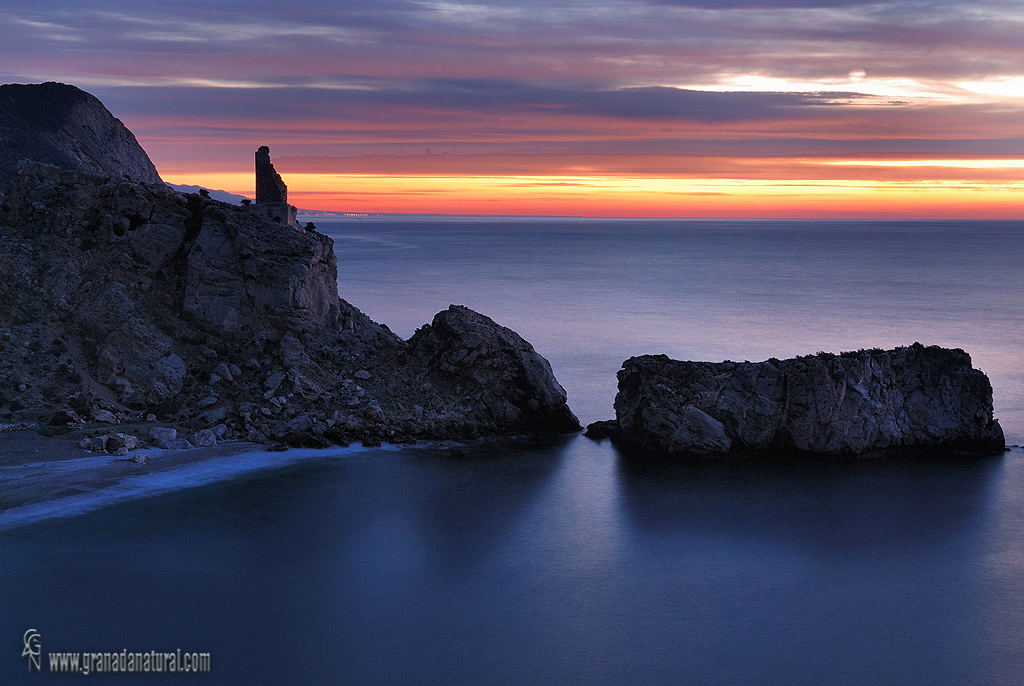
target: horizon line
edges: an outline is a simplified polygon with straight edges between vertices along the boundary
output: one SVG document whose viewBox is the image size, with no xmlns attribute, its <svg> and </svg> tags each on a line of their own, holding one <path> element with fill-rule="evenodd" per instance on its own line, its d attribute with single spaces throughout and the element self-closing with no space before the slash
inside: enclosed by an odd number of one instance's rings
<svg viewBox="0 0 1024 686">
<path fill-rule="evenodd" d="M 339 210 L 310 210 L 298 209 L 298 215 L 310 217 L 325 216 L 357 219 L 365 217 L 402 218 L 444 218 L 448 217 L 468 219 L 475 218 L 498 219 L 539 219 L 651 221 L 746 221 L 750 222 L 763 221 L 800 221 L 804 222 L 827 221 L 862 222 L 887 221 L 922 222 L 948 221 L 955 222 L 1024 222 L 1024 216 L 1017 218 L 987 218 L 967 219 L 951 217 L 916 217 L 894 216 L 860 217 L 831 217 L 827 216 L 813 217 L 802 216 L 784 217 L 751 217 L 739 216 L 713 217 L 691 216 L 610 216 L 519 214 L 406 213 L 390 212 L 355 212 Z"/>
</svg>

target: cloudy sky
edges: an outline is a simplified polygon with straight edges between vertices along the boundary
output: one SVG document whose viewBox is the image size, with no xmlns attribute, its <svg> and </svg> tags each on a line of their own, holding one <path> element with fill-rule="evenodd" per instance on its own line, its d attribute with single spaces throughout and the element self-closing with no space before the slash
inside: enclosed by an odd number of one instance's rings
<svg viewBox="0 0 1024 686">
<path fill-rule="evenodd" d="M 1024 216 L 1024 5 L 1018 0 L 863 1 L 859 0 L 598 0 L 269 2 L 265 0 L 144 3 L 126 0 L 6 0 L 0 10 L 0 81 L 22 83 L 52 80 L 73 83 L 95 94 L 134 131 L 166 180 L 251 194 L 254 148 L 267 144 L 299 207 L 353 211 L 587 215 L 592 216 L 905 217 L 1013 217 Z"/>
</svg>

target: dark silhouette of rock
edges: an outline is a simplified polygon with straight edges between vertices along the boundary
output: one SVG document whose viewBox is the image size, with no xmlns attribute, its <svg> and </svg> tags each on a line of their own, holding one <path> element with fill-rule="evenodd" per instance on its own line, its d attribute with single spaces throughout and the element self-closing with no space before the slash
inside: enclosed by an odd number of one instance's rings
<svg viewBox="0 0 1024 686">
<path fill-rule="evenodd" d="M 287 199 L 287 186 L 275 169 L 271 161 L 269 146 L 261 146 L 255 153 L 256 204 L 250 209 L 258 214 L 268 219 L 291 226 L 297 226 L 297 208 L 288 204 Z"/>
<path fill-rule="evenodd" d="M 962 350 L 916 345 L 886 351 L 876 350 L 817 355 L 756 363 L 679 362 L 660 355 L 629 358 L 618 373 L 619 388 L 615 403 L 619 441 L 643 451 L 705 457 L 760 454 L 787 455 L 860 455 L 884 451 L 943 448 L 976 451 L 997 451 L 1005 448 L 1002 430 L 993 416 L 992 389 L 986 374 L 972 367 L 969 355 Z"/>
<path fill-rule="evenodd" d="M 584 434 L 587 437 L 597 441 L 607 438 L 614 440 L 620 440 L 620 435 L 619 426 L 616 420 L 599 420 L 588 425 Z"/>
<path fill-rule="evenodd" d="M 246 208 L 128 178 L 126 174 L 101 175 L 22 160 L 0 200 L 0 366 L 0 421 L 49 421 L 58 414 L 72 424 L 81 416 L 113 424 L 154 416 L 210 440 L 204 429 L 215 429 L 217 440 L 237 438 L 306 446 L 361 441 L 365 443 L 570 431 L 580 428 L 547 362 L 519 335 L 464 307 L 451 307 L 406 342 L 337 296 L 337 263 L 331 239 L 314 231 L 267 220 Z"/>
<path fill-rule="evenodd" d="M 41 84 L 21 85 L 16 84 L 0 85 L 0 191 L 14 178 L 18 162 L 25 159 L 49 164 L 66 169 L 92 172 L 120 180 L 126 177 L 130 180 L 155 184 L 161 182 L 158 172 L 131 132 L 103 106 L 97 98 L 71 85 L 49 82 Z"/>
<path fill-rule="evenodd" d="M 256 204 L 287 203 L 287 187 L 271 162 L 269 146 L 262 146 L 255 152 L 256 198 Z"/>
<path fill-rule="evenodd" d="M 566 393 L 554 378 L 549 363 L 515 332 L 499 325 L 489 318 L 465 307 L 453 305 L 435 316 L 431 324 L 420 328 L 409 341 L 410 355 L 425 367 L 425 376 L 438 387 L 459 396 L 471 407 L 469 418 L 482 427 L 518 427 L 517 432 L 567 432 L 579 430 L 581 426 L 566 404 Z"/>
</svg>

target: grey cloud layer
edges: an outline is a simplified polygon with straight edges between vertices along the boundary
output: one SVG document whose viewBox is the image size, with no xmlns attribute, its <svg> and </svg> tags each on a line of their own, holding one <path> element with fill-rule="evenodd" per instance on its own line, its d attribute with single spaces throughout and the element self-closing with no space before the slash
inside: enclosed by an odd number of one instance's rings
<svg viewBox="0 0 1024 686">
<path fill-rule="evenodd" d="M 639 87 L 611 90 L 589 89 L 573 84 L 563 85 L 494 80 L 425 79 L 356 82 L 352 88 L 338 89 L 311 88 L 298 85 L 292 88 L 260 89 L 255 94 L 247 89 L 227 89 L 202 110 L 212 115 L 232 120 L 258 119 L 312 121 L 329 111 L 335 121 L 363 121 L 369 112 L 385 113 L 389 120 L 462 117 L 488 113 L 513 115 L 517 113 L 555 117 L 584 117 L 685 122 L 759 121 L 792 117 L 798 109 L 834 106 L 855 96 L 844 92 L 819 93 L 711 92 L 662 87 Z M 97 92 L 110 92 L 115 101 L 134 99 L 127 94 L 134 93 L 142 104 L 136 114 L 154 115 L 190 109 L 209 95 L 208 88 L 164 88 L 162 93 L 143 94 L 147 89 L 101 89 Z M 269 103 L 265 109 L 253 109 L 256 102 Z"/>
<path fill-rule="evenodd" d="M 227 79 L 271 79 L 300 75 L 300 63 L 320 75 L 400 76 L 406 75 L 544 78 L 572 75 L 627 85 L 657 85 L 718 74 L 755 73 L 777 76 L 840 76 L 857 67 L 870 73 L 928 78 L 979 76 L 1024 72 L 1024 8 L 1014 1 L 928 2 L 833 0 L 598 0 L 591 2 L 524 1 L 432 2 L 379 1 L 270 3 L 266 0 L 162 4 L 120 0 L 68 2 L 12 0 L 0 12 L 0 52 L 8 66 L 58 60 L 69 71 L 89 72 L 90 64 L 130 53 L 125 70 L 146 78 L 160 75 L 161 59 L 175 54 L 183 59 L 168 63 L 179 71 L 191 63 L 198 76 Z M 252 62 L 203 59 L 227 55 L 249 56 Z"/>
<path fill-rule="evenodd" d="M 943 107 L 942 117 L 971 124 L 955 129 L 934 125 L 935 112 L 860 99 L 854 113 L 842 105 L 848 93 L 714 93 L 654 87 L 607 90 L 509 81 L 435 79 L 362 83 L 356 90 L 280 89 L 219 89 L 213 98 L 208 88 L 100 88 L 94 90 L 121 118 L 142 123 L 135 132 L 143 137 L 177 137 L 249 145 L 267 134 L 288 142 L 289 154 L 355 154 L 369 152 L 421 152 L 424 146 L 436 146 L 438 151 L 655 153 L 660 152 L 699 152 L 709 154 L 811 154 L 842 151 L 993 152 L 1008 154 L 1023 150 L 1019 135 L 1024 114 L 1004 108 L 968 105 Z"/>
<path fill-rule="evenodd" d="M 124 0 L 6 0 L 0 10 L 0 81 L 67 80 L 97 94 L 138 131 L 154 140 L 236 141 L 245 150 L 256 132 L 278 125 L 297 146 L 328 146 L 331 153 L 421 150 L 424 145 L 450 145 L 452 150 L 652 152 L 667 151 L 829 152 L 839 150 L 966 150 L 971 139 L 995 149 L 1021 150 L 1022 112 L 997 105 L 933 107 L 934 113 L 856 94 L 850 71 L 865 69 L 870 77 L 900 77 L 940 81 L 1024 74 L 1024 6 L 1018 0 L 944 1 L 778 0 L 459 0 L 252 1 L 194 1 L 162 4 Z M 691 87 L 745 74 L 839 83 L 826 93 L 712 92 Z"/>
</svg>

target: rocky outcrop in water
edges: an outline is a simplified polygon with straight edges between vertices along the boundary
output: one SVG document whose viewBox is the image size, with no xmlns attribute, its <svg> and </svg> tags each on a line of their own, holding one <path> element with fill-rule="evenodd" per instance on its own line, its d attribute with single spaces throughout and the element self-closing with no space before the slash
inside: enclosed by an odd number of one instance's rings
<svg viewBox="0 0 1024 686">
<path fill-rule="evenodd" d="M 457 396 L 475 407 L 471 416 L 477 425 L 487 427 L 525 425 L 541 431 L 562 432 L 579 430 L 579 422 L 566 405 L 566 392 L 556 381 L 548 362 L 514 331 L 498 325 L 489 318 L 464 307 L 454 305 L 435 316 L 431 324 L 420 328 L 409 341 L 411 357 L 437 387 Z"/>
<path fill-rule="evenodd" d="M 0 423 L 48 421 L 60 428 L 92 421 L 110 425 L 132 422 L 176 422 L 195 446 L 232 438 L 320 447 L 332 443 L 398 441 L 571 431 L 580 428 L 545 360 L 515 333 L 464 307 L 451 307 L 405 342 L 337 296 L 337 262 L 331 239 L 314 231 L 268 220 L 244 208 L 130 178 L 131 174 L 98 174 L 22 160 L 0 198 L 0 366 Z M 156 441 L 146 430 L 137 432 L 145 442 Z"/>
<path fill-rule="evenodd" d="M 652 453 L 707 457 L 760 454 L 841 456 L 935 447 L 991 452 L 1005 448 L 1001 427 L 993 417 L 992 388 L 986 375 L 972 367 L 970 356 L 962 350 L 916 345 L 888 350 L 866 350 L 839 355 L 825 354 L 756 363 L 674 361 L 662 355 L 629 358 L 618 373 L 619 388 L 615 401 L 616 423 L 592 427 L 595 437 L 610 435 L 620 443 Z"/>
<path fill-rule="evenodd" d="M 162 182 L 155 167 L 132 133 L 93 96 L 73 86 L 50 82 L 42 84 L 22 85 L 14 84 L 0 85 L 0 190 L 14 177 L 18 162 L 25 159 L 51 164 L 65 169 L 92 172 L 120 180 L 125 179 L 155 184 Z"/>
</svg>

